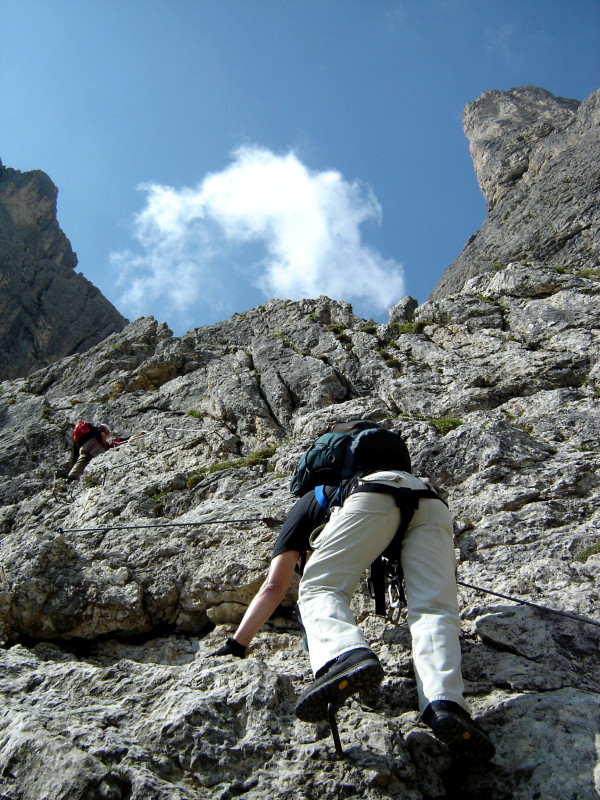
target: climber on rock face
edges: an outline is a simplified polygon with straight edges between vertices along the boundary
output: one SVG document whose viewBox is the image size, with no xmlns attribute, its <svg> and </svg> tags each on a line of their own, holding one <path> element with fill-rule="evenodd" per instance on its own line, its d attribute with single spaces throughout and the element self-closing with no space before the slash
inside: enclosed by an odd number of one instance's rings
<svg viewBox="0 0 600 800">
<path fill-rule="evenodd" d="M 144 435 L 143 431 L 128 437 L 110 437 L 110 430 L 108 426 L 102 423 L 97 425 L 92 424 L 86 421 L 81 421 L 75 427 L 73 433 L 73 452 L 70 470 L 66 479 L 70 481 L 80 478 L 90 461 L 94 458 L 113 448 Z"/>
<path fill-rule="evenodd" d="M 460 624 L 457 596 L 452 517 L 446 505 L 430 487 L 411 474 L 410 456 L 400 435 L 377 427 L 354 432 L 346 448 L 340 448 L 340 474 L 350 476 L 340 491 L 341 505 L 332 509 L 330 518 L 319 535 L 300 582 L 298 603 L 306 633 L 314 680 L 300 695 L 295 710 L 297 718 L 309 722 L 330 721 L 347 698 L 359 691 L 377 686 L 384 677 L 384 670 L 356 622 L 349 603 L 365 570 L 385 551 L 400 560 L 406 593 L 408 623 L 413 643 L 413 660 L 422 721 L 458 755 L 487 760 L 493 757 L 496 749 L 488 737 L 470 715 L 461 671 Z M 312 445 L 305 455 L 324 452 L 326 435 Z M 305 461 L 304 474 L 314 474 L 314 464 Z M 403 514 L 407 520 L 406 529 L 400 528 Z M 352 431 L 350 422 L 338 430 Z"/>
<path fill-rule="evenodd" d="M 413 658 L 422 719 L 439 739 L 450 746 L 457 754 L 487 760 L 494 756 L 495 746 L 469 713 L 461 670 L 460 633 L 453 543 L 453 521 L 446 505 L 432 489 L 411 474 L 410 457 L 402 438 L 371 424 L 363 433 L 363 445 L 355 448 L 356 473 L 339 486 L 317 486 L 301 496 L 286 519 L 276 543 L 268 576 L 250 605 L 236 632 L 213 656 L 233 655 L 244 659 L 249 643 L 260 627 L 283 600 L 301 552 L 316 547 L 301 576 L 298 602 L 315 679 L 301 694 L 296 705 L 296 717 L 307 722 L 331 721 L 331 715 L 354 693 L 377 685 L 384 678 L 383 668 L 361 632 L 350 609 L 350 600 L 364 571 L 394 540 L 402 518 L 398 497 L 417 496 L 401 545 L 401 559 L 407 598 L 408 622 L 413 642 Z M 393 454 L 384 449 L 391 440 L 394 449 Z M 322 528 L 316 538 L 309 535 L 318 527 Z"/>
</svg>

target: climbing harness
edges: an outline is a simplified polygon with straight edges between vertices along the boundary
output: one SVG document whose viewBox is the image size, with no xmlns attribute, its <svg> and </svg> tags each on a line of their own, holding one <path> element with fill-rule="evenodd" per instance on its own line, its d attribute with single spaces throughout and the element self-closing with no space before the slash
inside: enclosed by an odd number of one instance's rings
<svg viewBox="0 0 600 800">
<path fill-rule="evenodd" d="M 388 559 L 382 555 L 371 564 L 367 585 L 368 593 L 375 602 L 375 615 L 385 617 L 392 625 L 399 626 L 402 608 L 406 601 L 403 584 L 403 576 L 400 562 L 396 559 Z"/>
<path fill-rule="evenodd" d="M 573 613 L 562 611 L 531 602 L 519 599 L 500 593 L 457 580 L 457 585 L 463 586 L 484 593 L 513 602 L 558 615 L 580 622 L 600 627 L 600 622 L 588 619 Z"/>
<path fill-rule="evenodd" d="M 368 582 L 369 592 L 375 603 L 375 615 L 388 617 L 393 624 L 398 624 L 401 606 L 405 599 L 402 584 L 402 569 L 400 561 L 400 553 L 402 541 L 414 514 L 422 499 L 436 499 L 447 505 L 443 499 L 431 488 L 413 489 L 405 487 L 392 487 L 374 482 L 359 483 L 355 486 L 351 485 L 347 496 L 357 493 L 370 493 L 387 494 L 393 497 L 400 511 L 400 519 L 399 526 L 390 544 L 371 564 Z M 391 604 L 390 611 L 386 613 L 386 598 L 385 589 L 386 577 L 388 584 L 388 599 Z"/>
</svg>

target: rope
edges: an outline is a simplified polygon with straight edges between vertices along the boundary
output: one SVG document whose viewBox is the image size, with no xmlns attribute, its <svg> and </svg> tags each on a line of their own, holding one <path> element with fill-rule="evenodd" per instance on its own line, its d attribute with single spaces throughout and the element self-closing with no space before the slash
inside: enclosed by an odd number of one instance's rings
<svg viewBox="0 0 600 800">
<path fill-rule="evenodd" d="M 118 442 L 113 443 L 109 449 L 118 449 L 130 444 L 135 441 L 149 435 L 149 431 L 142 431 L 133 435 L 126 440 Z"/>
<path fill-rule="evenodd" d="M 171 523 L 141 524 L 137 525 L 105 525 L 96 527 L 78 528 L 56 528 L 57 532 L 62 534 L 76 532 L 88 532 L 114 530 L 134 530 L 148 528 L 165 528 L 197 526 L 215 524 L 262 522 L 271 528 L 276 522 L 272 518 L 264 517 L 259 518 L 230 519 L 224 520 L 214 519 L 202 521 Z"/>
<path fill-rule="evenodd" d="M 600 627 L 600 622 L 584 618 L 571 612 L 564 612 L 527 601 L 518 599 L 513 597 L 460 581 L 456 581 L 458 585 L 473 589 L 490 595 L 534 608 L 540 610 L 545 611 L 584 623 Z"/>
<path fill-rule="evenodd" d="M 124 463 L 116 464 L 109 467 L 103 467 L 104 475 L 102 481 L 103 487 L 109 472 L 116 470 L 122 469 L 133 464 L 139 463 L 159 454 L 165 456 L 180 449 L 179 444 L 165 450 L 153 453 L 148 451 L 142 455 Z M 168 435 L 168 430 L 177 431 L 183 431 L 189 434 L 197 434 L 214 433 L 225 442 L 223 437 L 216 431 L 211 431 L 203 429 L 180 429 L 169 427 L 164 427 L 166 438 L 172 441 L 173 439 Z M 121 444 L 130 444 L 129 440 Z M 148 435 L 148 432 L 143 432 L 143 435 Z M 174 441 L 180 441 L 176 439 Z"/>
<path fill-rule="evenodd" d="M 165 456 L 180 449 L 179 446 L 175 446 L 166 450 L 158 452 L 147 452 L 137 457 L 132 460 L 110 466 L 111 467 L 103 467 L 104 476 L 102 480 L 103 487 L 109 472 L 121 469 L 130 465 L 144 461 L 146 461 L 150 458 L 159 455 Z"/>
<path fill-rule="evenodd" d="M 208 434 L 213 433 L 215 434 L 224 441 L 225 441 L 224 437 L 216 430 L 200 429 L 188 428 L 182 429 L 169 426 L 165 426 L 164 429 L 166 435 L 168 439 L 175 438 L 177 441 L 177 437 L 170 437 L 168 431 L 172 431 L 185 433 L 188 435 L 199 434 Z"/>
</svg>

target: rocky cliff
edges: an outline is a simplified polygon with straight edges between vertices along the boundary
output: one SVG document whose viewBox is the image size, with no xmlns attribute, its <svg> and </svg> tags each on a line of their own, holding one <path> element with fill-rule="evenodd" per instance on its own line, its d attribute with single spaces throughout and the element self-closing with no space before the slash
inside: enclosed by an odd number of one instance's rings
<svg viewBox="0 0 600 800">
<path fill-rule="evenodd" d="M 56 219 L 57 189 L 46 174 L 38 170 L 24 173 L 3 166 L 0 161 L 0 379 L 23 376 L 58 359 L 87 349 L 126 325 L 127 321 L 83 275 L 73 272 L 78 260 Z"/>
<path fill-rule="evenodd" d="M 463 122 L 480 187 L 487 201 L 487 216 L 480 230 L 470 238 L 460 255 L 448 268 L 431 294 L 432 299 L 443 297 L 460 289 L 469 278 L 510 262 L 532 263 L 541 262 L 559 268 L 593 270 L 600 261 L 600 212 L 598 201 L 600 186 L 600 90 L 594 93 L 582 103 L 557 97 L 542 89 L 526 87 L 503 92 L 495 91 L 487 92 L 464 109 Z"/>
<path fill-rule="evenodd" d="M 178 338 L 151 318 L 139 319 L 86 353 L 73 355 L 21 379 L 3 382 L 0 394 L 0 622 L 0 793 L 15 800 L 157 800 L 319 798 L 456 798 L 590 800 L 600 792 L 597 738 L 600 727 L 600 536 L 599 440 L 600 430 L 600 268 L 555 265 L 552 259 L 532 265 L 513 261 L 468 278 L 459 289 L 422 304 L 406 299 L 393 308 L 385 325 L 357 318 L 348 304 L 328 300 L 276 301 Z M 379 694 L 350 700 L 338 715 L 345 758 L 337 759 L 328 727 L 300 723 L 293 714 L 294 698 L 311 678 L 301 630 L 289 613 L 296 587 L 255 640 L 247 660 L 209 657 L 232 631 L 263 579 L 278 525 L 292 505 L 288 477 L 302 450 L 330 421 L 366 416 L 402 432 L 410 446 L 415 474 L 428 475 L 447 500 L 455 518 L 464 675 L 473 712 L 492 737 L 498 752 L 490 766 L 464 768 L 419 720 L 407 627 L 377 616 L 364 586 L 354 598 L 355 611 L 387 672 Z M 76 487 L 64 483 L 72 425 L 82 417 L 106 422 L 118 433 L 145 430 L 146 435 L 93 461 Z"/>
</svg>

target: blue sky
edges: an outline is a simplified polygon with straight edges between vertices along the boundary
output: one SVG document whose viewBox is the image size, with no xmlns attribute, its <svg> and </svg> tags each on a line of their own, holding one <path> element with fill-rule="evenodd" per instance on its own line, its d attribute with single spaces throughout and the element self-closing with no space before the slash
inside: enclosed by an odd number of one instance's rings
<svg viewBox="0 0 600 800">
<path fill-rule="evenodd" d="M 485 216 L 485 202 L 479 190 L 461 123 L 463 106 L 487 90 L 535 84 L 561 96 L 582 100 L 600 86 L 600 2 L 594 0 L 84 0 L 0 0 L 0 160 L 18 170 L 43 169 L 59 188 L 58 219 L 79 258 L 78 268 L 129 318 L 151 314 L 178 333 L 226 318 L 275 297 L 328 296 L 351 301 L 357 314 L 384 321 L 389 307 L 407 293 L 422 302 Z"/>
</svg>

